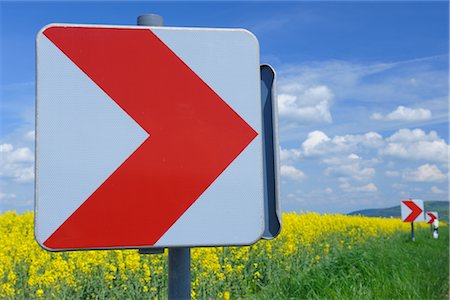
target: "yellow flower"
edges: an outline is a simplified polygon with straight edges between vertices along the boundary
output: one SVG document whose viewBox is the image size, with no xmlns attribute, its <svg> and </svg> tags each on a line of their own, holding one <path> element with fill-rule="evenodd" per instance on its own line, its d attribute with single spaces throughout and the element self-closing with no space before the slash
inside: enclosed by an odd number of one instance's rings
<svg viewBox="0 0 450 300">
<path fill-rule="evenodd" d="M 262 276 L 261 275 L 259 271 L 257 271 L 255 272 L 253 277 L 256 279 L 258 279 Z"/>
<path fill-rule="evenodd" d="M 39 297 L 39 298 L 43 296 L 44 292 L 42 289 L 38 289 L 36 292 L 37 297 Z"/>
<path fill-rule="evenodd" d="M 164 297 L 159 292 L 166 282 L 167 270 L 167 251 L 161 255 L 141 255 L 135 250 L 83 251 L 59 253 L 51 253 L 40 248 L 34 240 L 34 215 L 31 211 L 21 214 L 9 211 L 0 215 L 0 277 L 3 281 L 0 285 L 0 299 L 53 298 L 62 298 L 66 295 L 80 292 L 88 281 L 99 281 L 99 287 L 106 286 L 105 298 L 120 298 L 119 292 L 128 293 L 132 291 L 151 292 L 151 297 L 159 298 Z M 287 271 L 292 271 L 291 259 L 310 257 L 310 264 L 316 264 L 329 255 L 331 249 L 350 250 L 359 244 L 378 236 L 386 236 L 399 232 L 409 232 L 411 225 L 398 219 L 371 218 L 333 214 L 303 213 L 283 213 L 283 230 L 276 239 L 269 241 L 261 240 L 252 246 L 195 248 L 191 251 L 193 279 L 191 297 L 203 299 L 222 297 L 228 300 L 235 291 L 244 291 L 249 283 L 254 284 L 264 275 L 263 271 L 272 264 L 277 264 Z M 237 289 L 223 292 L 230 287 L 230 281 Z M 416 223 L 417 228 L 427 228 L 426 224 Z M 26 295 L 26 290 L 37 291 L 32 295 Z M 222 290 L 221 294 L 216 294 L 218 290 Z"/>
<path fill-rule="evenodd" d="M 230 294 L 227 290 L 225 293 L 224 291 L 223 297 L 225 300 L 229 300 L 230 298 Z"/>
</svg>

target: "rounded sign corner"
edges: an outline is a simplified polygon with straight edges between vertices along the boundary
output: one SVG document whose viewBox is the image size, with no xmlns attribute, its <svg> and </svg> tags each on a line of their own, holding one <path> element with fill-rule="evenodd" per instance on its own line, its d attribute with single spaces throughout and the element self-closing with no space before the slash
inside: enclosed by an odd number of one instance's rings
<svg viewBox="0 0 450 300">
<path fill-rule="evenodd" d="M 44 243 L 46 242 L 44 241 L 43 241 L 39 238 L 38 229 L 38 228 L 39 227 L 35 226 L 34 235 L 35 240 L 40 247 L 45 250 L 52 252 L 57 252 L 58 250 L 59 249 L 55 249 L 47 247 Z"/>
<path fill-rule="evenodd" d="M 254 33 L 247 29 L 243 28 L 240 28 L 236 30 L 246 36 L 247 39 L 252 43 L 259 53 L 260 46 L 259 45 L 259 41 L 257 37 Z"/>
<path fill-rule="evenodd" d="M 44 32 L 49 29 L 52 28 L 56 27 L 60 27 L 61 25 L 62 24 L 54 23 L 50 23 L 46 25 L 41 28 L 38 32 L 36 36 L 37 41 L 43 34 L 44 36 Z"/>
<path fill-rule="evenodd" d="M 256 243 L 262 239 L 264 239 L 264 235 L 266 228 L 265 229 L 265 224 L 264 217 L 262 217 L 259 228 L 258 228 L 259 230 L 256 235 L 256 238 L 246 243 L 242 243 L 242 246 L 248 246 L 252 245 Z"/>
</svg>

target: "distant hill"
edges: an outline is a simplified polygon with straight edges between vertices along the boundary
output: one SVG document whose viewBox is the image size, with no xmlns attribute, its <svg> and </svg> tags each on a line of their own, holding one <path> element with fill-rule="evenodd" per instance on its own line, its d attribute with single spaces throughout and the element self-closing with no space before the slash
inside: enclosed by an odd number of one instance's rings
<svg viewBox="0 0 450 300">
<path fill-rule="evenodd" d="M 386 208 L 367 209 L 356 211 L 350 213 L 347 215 L 360 215 L 370 217 L 383 217 L 388 218 L 392 217 L 396 218 L 400 218 L 401 213 L 400 209 L 400 205 L 392 207 Z M 449 202 L 445 201 L 424 201 L 425 211 L 438 211 L 440 221 L 447 222 L 449 221 Z"/>
</svg>

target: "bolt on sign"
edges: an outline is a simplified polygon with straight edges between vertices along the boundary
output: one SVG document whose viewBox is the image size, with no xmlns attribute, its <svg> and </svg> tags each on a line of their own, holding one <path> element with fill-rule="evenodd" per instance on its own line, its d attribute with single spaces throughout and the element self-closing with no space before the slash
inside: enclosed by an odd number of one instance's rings
<svg viewBox="0 0 450 300">
<path fill-rule="evenodd" d="M 250 32 L 240 29 L 216 29 L 52 24 L 43 28 L 37 36 L 37 112 L 35 234 L 39 244 L 49 250 L 102 249 L 236 245 L 249 245 L 260 239 L 264 230 L 264 197 L 261 95 L 258 40 Z"/>
<path fill-rule="evenodd" d="M 418 199 L 409 199 L 405 200 L 401 200 L 401 217 L 403 222 L 423 222 L 424 220 L 424 210 L 423 201 Z"/>
</svg>

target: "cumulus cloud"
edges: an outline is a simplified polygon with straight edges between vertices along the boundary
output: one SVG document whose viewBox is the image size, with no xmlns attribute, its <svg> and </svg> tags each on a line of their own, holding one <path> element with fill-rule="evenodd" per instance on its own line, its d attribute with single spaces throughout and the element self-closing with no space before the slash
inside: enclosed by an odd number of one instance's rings
<svg viewBox="0 0 450 300">
<path fill-rule="evenodd" d="M 4 193 L 0 192 L 0 201 L 10 200 L 11 199 L 15 199 L 17 197 L 16 194 L 12 193 Z"/>
<path fill-rule="evenodd" d="M 298 169 L 293 166 L 287 165 L 281 165 L 280 169 L 280 173 L 282 177 L 295 181 L 298 181 L 303 179 L 306 177 L 305 175 L 302 171 Z"/>
<path fill-rule="evenodd" d="M 359 192 L 370 193 L 374 193 L 378 191 L 378 190 L 377 186 L 373 183 L 369 183 L 365 185 L 359 186 L 353 186 L 347 181 L 345 181 L 341 183 L 339 187 L 340 187 L 342 191 L 350 193 Z"/>
<path fill-rule="evenodd" d="M 331 138 L 321 131 L 314 131 L 309 133 L 307 139 L 302 144 L 302 148 L 304 156 L 318 156 L 333 153 L 346 153 L 353 152 L 361 148 L 379 148 L 384 144 L 383 137 L 379 134 L 375 132 L 370 132 L 360 135 L 344 135 L 340 136 L 338 135 Z"/>
<path fill-rule="evenodd" d="M 391 177 L 396 177 L 400 176 L 400 172 L 396 171 L 387 170 L 385 173 L 386 176 Z"/>
<path fill-rule="evenodd" d="M 386 139 L 387 144 L 380 152 L 381 154 L 405 159 L 426 160 L 438 162 L 448 162 L 450 147 L 443 139 L 439 137 L 435 131 L 430 131 L 428 134 L 421 129 L 416 129 L 412 130 L 408 129 L 401 129 Z"/>
<path fill-rule="evenodd" d="M 27 141 L 31 141 L 31 142 L 35 141 L 35 132 L 33 129 L 32 131 L 28 131 L 24 136 L 24 139 Z"/>
<path fill-rule="evenodd" d="M 281 162 L 288 162 L 293 161 L 299 158 L 300 158 L 301 154 L 299 150 L 295 149 L 286 149 L 280 148 L 280 158 Z"/>
<path fill-rule="evenodd" d="M 376 172 L 374 168 L 364 166 L 365 161 L 360 157 L 353 153 L 343 158 L 334 157 L 325 159 L 322 161 L 330 166 L 325 170 L 325 174 L 329 176 L 332 175 L 349 177 L 359 181 L 368 180 L 374 176 Z"/>
<path fill-rule="evenodd" d="M 373 113 L 370 117 L 370 119 L 375 120 L 383 120 L 384 116 L 380 113 Z"/>
<path fill-rule="evenodd" d="M 430 190 L 431 190 L 432 193 L 437 194 L 446 194 L 446 191 L 442 190 L 435 186 L 432 186 Z"/>
<path fill-rule="evenodd" d="M 332 194 L 334 192 L 332 188 L 328 187 L 324 190 L 326 194 Z"/>
<path fill-rule="evenodd" d="M 279 88 L 280 93 L 278 97 L 278 111 L 281 119 L 287 120 L 291 122 L 302 124 L 319 123 L 332 123 L 332 118 L 330 109 L 334 96 L 330 89 L 324 85 L 317 85 L 307 86 L 296 83 L 288 83 L 290 84 L 281 85 Z"/>
<path fill-rule="evenodd" d="M 430 119 L 432 115 L 430 110 L 421 108 L 417 108 L 415 109 L 402 106 L 398 106 L 397 109 L 387 115 L 386 118 L 389 120 L 410 121 L 413 121 L 426 120 Z"/>
<path fill-rule="evenodd" d="M 403 177 L 406 181 L 419 182 L 435 182 L 444 181 L 447 177 L 435 164 L 431 165 L 427 163 L 418 167 L 417 169 L 413 170 L 405 170 L 402 175 Z"/>
<path fill-rule="evenodd" d="M 373 113 L 370 118 L 374 120 L 402 121 L 421 121 L 431 119 L 432 115 L 431 111 L 427 109 L 421 108 L 411 108 L 403 106 L 398 106 L 395 110 L 391 112 L 384 116 L 380 113 Z"/>
<path fill-rule="evenodd" d="M 13 145 L 9 144 L 0 144 L 0 153 L 2 158 L 0 162 L 0 177 L 10 178 L 17 182 L 31 182 L 34 178 L 34 156 L 32 151 L 28 147 L 23 147 L 15 149 Z"/>
<path fill-rule="evenodd" d="M 346 154 L 366 150 L 376 149 L 382 156 L 388 156 L 410 160 L 422 160 L 426 161 L 448 163 L 450 152 L 450 145 L 433 130 L 428 133 L 421 129 L 401 129 L 385 139 L 379 134 L 375 132 L 370 132 L 363 134 L 352 135 L 352 134 L 330 137 L 322 131 L 318 130 L 310 132 L 307 137 L 303 142 L 300 149 L 296 151 L 284 149 L 281 154 L 283 158 L 301 157 L 317 157 L 326 156 L 334 154 Z"/>
<path fill-rule="evenodd" d="M 330 141 L 330 139 L 324 132 L 320 131 L 313 131 L 308 134 L 308 137 L 302 144 L 303 153 L 307 156 L 311 156 L 319 153 L 324 151 L 317 150 L 320 148 L 323 148 L 322 145 Z"/>
</svg>

